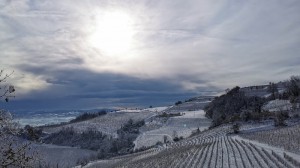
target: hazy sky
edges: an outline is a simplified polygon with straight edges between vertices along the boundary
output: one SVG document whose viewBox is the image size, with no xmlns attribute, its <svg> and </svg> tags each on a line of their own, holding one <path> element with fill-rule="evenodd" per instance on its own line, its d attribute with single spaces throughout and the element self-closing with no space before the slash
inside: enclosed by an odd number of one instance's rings
<svg viewBox="0 0 300 168">
<path fill-rule="evenodd" d="M 242 86 L 257 84 L 264 84 L 270 81 L 278 81 L 286 79 L 291 75 L 298 75 L 300 71 L 300 0 L 190 0 L 118 0 L 14 0 L 0 0 L 0 68 L 9 72 L 15 70 L 11 81 L 17 88 L 16 97 L 9 105 L 1 103 L 1 106 L 17 109 L 42 109 L 87 108 L 113 106 L 155 105 L 166 104 L 195 95 L 212 94 L 237 85 Z"/>
</svg>

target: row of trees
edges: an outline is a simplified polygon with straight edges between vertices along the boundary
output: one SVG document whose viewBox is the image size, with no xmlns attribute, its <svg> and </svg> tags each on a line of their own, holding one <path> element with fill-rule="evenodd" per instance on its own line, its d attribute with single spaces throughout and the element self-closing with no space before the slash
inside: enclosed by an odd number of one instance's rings
<svg viewBox="0 0 300 168">
<path fill-rule="evenodd" d="M 69 122 L 72 123 L 83 121 L 89 120 L 95 118 L 99 116 L 105 115 L 108 113 L 104 110 L 94 113 L 92 113 L 86 112 L 78 116 L 74 119 L 73 119 Z"/>
<path fill-rule="evenodd" d="M 300 76 L 292 76 L 289 80 L 285 82 L 285 91 L 279 94 L 277 85 L 274 83 L 269 84 L 268 90 L 271 94 L 271 96 L 267 98 L 255 96 L 246 96 L 244 92 L 239 89 L 241 88 L 237 86 L 230 90 L 228 89 L 225 94 L 215 98 L 213 101 L 204 108 L 207 117 L 213 119 L 213 126 L 217 126 L 224 123 L 228 122 L 232 122 L 238 120 L 248 121 L 249 120 L 258 120 L 270 118 L 274 118 L 275 122 L 275 125 L 281 126 L 284 125 L 284 120 L 288 118 L 288 113 L 286 112 L 280 111 L 275 114 L 267 111 L 263 111 L 262 108 L 265 103 L 270 100 L 277 99 L 275 98 L 289 99 L 291 103 L 295 106 L 300 103 Z"/>
<path fill-rule="evenodd" d="M 255 96 L 251 97 L 247 97 L 244 92 L 239 89 L 241 88 L 237 86 L 232 89 L 227 91 L 227 93 L 219 97 L 217 97 L 209 104 L 204 108 L 207 117 L 213 119 L 213 125 L 211 126 L 217 126 L 226 122 L 234 121 L 235 120 L 240 119 L 240 115 L 242 112 L 253 111 L 251 112 L 261 113 L 262 111 L 262 106 L 267 101 L 263 98 Z"/>
<path fill-rule="evenodd" d="M 299 98 L 300 94 L 300 76 L 291 76 L 290 79 L 282 83 L 284 85 L 285 89 L 285 91 L 281 93 L 279 93 L 278 86 L 277 84 L 270 82 L 269 85 L 268 90 L 271 94 L 271 96 L 269 97 L 271 100 L 278 99 L 283 99 L 290 100 L 291 103 L 298 103 L 300 102 Z"/>
<path fill-rule="evenodd" d="M 287 89 L 286 93 L 288 94 L 290 102 L 293 104 L 298 103 L 300 103 L 300 76 L 292 76 L 288 82 L 287 85 Z"/>
</svg>

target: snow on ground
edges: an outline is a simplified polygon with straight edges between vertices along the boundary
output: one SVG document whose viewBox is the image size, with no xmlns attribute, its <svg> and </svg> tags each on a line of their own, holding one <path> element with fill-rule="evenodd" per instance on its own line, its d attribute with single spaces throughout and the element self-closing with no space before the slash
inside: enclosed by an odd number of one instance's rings
<svg viewBox="0 0 300 168">
<path fill-rule="evenodd" d="M 31 145 L 36 152 L 37 152 L 39 157 L 42 158 L 41 162 L 50 167 L 72 167 L 77 165 L 78 161 L 91 158 L 96 158 L 97 152 L 89 150 L 76 148 L 74 147 L 61 146 L 46 144 L 38 144 L 34 143 Z"/>
<path fill-rule="evenodd" d="M 208 119 L 205 117 L 205 113 L 204 110 L 198 110 L 196 111 L 191 111 L 183 112 L 184 114 L 183 116 L 173 117 L 176 118 L 180 118 L 178 119 L 183 118 L 195 118 Z"/>
<path fill-rule="evenodd" d="M 282 127 L 261 131 L 251 132 L 251 134 L 247 133 L 248 134 L 241 134 L 242 137 L 245 138 L 261 142 L 261 143 L 265 143 L 269 144 L 273 146 L 281 147 L 292 152 L 299 153 L 300 155 L 300 145 L 299 141 L 300 137 L 300 127 L 299 123 L 297 124 L 292 126 L 286 127 Z"/>
<path fill-rule="evenodd" d="M 129 121 L 127 120 L 133 119 L 131 120 L 138 121 L 143 120 L 151 116 L 153 116 L 153 112 L 146 111 L 132 112 L 124 112 L 121 111 L 117 112 L 111 112 L 107 114 L 90 120 L 79 122 L 57 127 L 48 127 L 44 128 L 44 131 L 50 133 L 56 132 L 60 130 L 65 127 L 72 127 L 76 130 L 74 131 L 82 132 L 91 129 L 97 130 L 107 134 L 114 135 L 118 129 L 120 129 L 122 125 L 123 125 Z"/>
<path fill-rule="evenodd" d="M 119 110 L 115 112 L 122 112 L 131 113 L 129 112 L 134 113 L 138 113 L 143 111 L 140 109 L 121 109 L 123 110 Z"/>
<path fill-rule="evenodd" d="M 244 92 L 246 96 L 254 96 L 265 97 L 270 94 L 268 90 L 268 85 L 261 85 L 259 86 L 252 86 L 241 88 L 240 90 Z"/>
<path fill-rule="evenodd" d="M 263 110 L 273 111 L 273 112 L 282 110 L 287 111 L 285 110 L 290 110 L 292 108 L 292 104 L 288 101 L 290 100 L 281 100 L 278 99 L 270 101 L 265 105 L 263 106 Z"/>
<path fill-rule="evenodd" d="M 136 144 L 135 149 L 142 148 L 140 147 L 146 146 L 150 146 L 155 145 L 158 141 L 163 142 L 164 136 L 167 136 L 169 141 L 173 141 L 172 140 L 176 134 L 178 137 L 182 137 L 181 136 L 185 138 L 191 135 L 192 131 L 196 130 L 198 128 L 201 130 L 207 129 L 210 125 L 211 124 L 211 120 L 207 119 L 203 110 L 200 110 L 196 111 L 185 111 L 181 113 L 185 114 L 183 116 L 171 117 L 167 120 L 165 124 L 160 127 L 160 128 L 148 131 L 143 132 L 136 140 L 135 143 Z M 151 121 L 156 122 L 156 120 Z M 151 124 L 151 122 L 150 123 L 147 124 Z"/>
<path fill-rule="evenodd" d="M 171 106 L 165 106 L 161 107 L 156 107 L 144 109 L 152 112 L 161 112 L 167 109 L 173 107 Z"/>
<path fill-rule="evenodd" d="M 185 102 L 181 104 L 173 106 L 165 110 L 165 112 L 171 113 L 170 112 L 174 113 L 186 111 L 194 111 L 203 109 L 210 101 L 206 101 L 207 100 L 203 101 L 199 101 Z"/>
<path fill-rule="evenodd" d="M 241 125 L 240 130 L 243 133 L 248 133 L 255 132 L 259 131 L 268 130 L 274 129 L 274 121 L 272 120 L 267 120 L 263 121 L 257 122 L 252 122 L 244 123 Z"/>
<path fill-rule="evenodd" d="M 281 148 L 273 146 L 267 144 L 252 140 L 247 139 L 240 136 L 235 135 L 237 136 L 232 136 L 233 139 L 236 139 L 241 141 L 242 140 L 248 143 L 251 143 L 258 147 L 263 148 L 266 150 L 270 151 L 269 152 L 273 151 L 277 154 L 283 157 L 283 153 L 285 153 L 297 160 L 300 160 L 300 156 L 299 155 L 288 151 L 283 148 Z"/>
<path fill-rule="evenodd" d="M 116 112 L 131 112 L 135 113 L 142 112 L 150 112 L 148 111 L 153 112 L 161 112 L 167 109 L 173 107 L 171 106 L 164 106 L 160 107 L 156 107 L 150 108 L 140 109 L 136 108 L 132 109 L 121 109 Z"/>
</svg>

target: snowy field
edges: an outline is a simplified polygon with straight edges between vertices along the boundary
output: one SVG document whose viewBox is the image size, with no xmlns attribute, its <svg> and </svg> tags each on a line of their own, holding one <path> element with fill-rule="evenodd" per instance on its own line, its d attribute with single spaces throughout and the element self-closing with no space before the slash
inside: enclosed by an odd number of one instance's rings
<svg viewBox="0 0 300 168">
<path fill-rule="evenodd" d="M 148 111 L 153 112 L 161 112 L 173 106 L 164 106 L 162 107 L 155 107 L 151 108 L 139 109 L 138 108 L 132 109 L 121 109 L 116 112 L 131 112 L 135 113 L 140 112 L 150 112 Z"/>
<path fill-rule="evenodd" d="M 77 165 L 79 161 L 84 160 L 90 158 L 96 158 L 97 154 L 97 152 L 89 150 L 76 148 L 74 147 L 69 147 L 53 145 L 45 144 L 32 144 L 32 146 L 35 150 L 40 158 L 42 158 L 41 163 L 49 167 L 73 167 Z"/>
<path fill-rule="evenodd" d="M 178 137 L 182 137 L 181 136 L 185 138 L 191 135 L 192 131 L 196 130 L 198 128 L 201 130 L 207 129 L 210 125 L 212 121 L 208 119 L 204 116 L 205 114 L 203 110 L 199 110 L 197 111 L 187 111 L 181 112 L 185 114 L 183 116 L 171 117 L 160 127 L 156 129 L 144 132 L 136 139 L 135 144 L 136 144 L 135 149 L 137 149 L 143 147 L 155 145 L 158 141 L 163 142 L 164 136 L 167 136 L 169 141 L 172 141 L 175 133 Z M 149 123 L 145 123 L 151 125 L 151 122 Z M 152 122 L 156 122 L 155 120 Z"/>
<path fill-rule="evenodd" d="M 245 138 L 258 141 L 260 142 L 269 144 L 274 146 L 281 147 L 286 150 L 298 153 L 300 154 L 300 125 L 295 125 L 295 126 L 283 128 L 279 128 L 257 132 L 256 132 L 249 134 L 243 135 Z"/>
<path fill-rule="evenodd" d="M 156 107 L 144 109 L 152 112 L 161 112 L 167 110 L 168 108 L 172 108 L 172 106 L 165 106 L 161 107 Z"/>
<path fill-rule="evenodd" d="M 293 109 L 292 108 L 292 104 L 288 101 L 290 100 L 281 100 L 277 99 L 275 100 L 270 101 L 265 105 L 263 106 L 263 110 L 267 110 L 272 112 L 279 111 L 283 111 L 281 110 L 285 111 Z"/>
<path fill-rule="evenodd" d="M 121 128 L 121 126 L 128 122 L 128 120 L 132 119 L 135 121 L 140 121 L 145 119 L 154 115 L 154 113 L 149 111 L 143 111 L 139 110 L 135 112 L 130 111 L 130 112 L 127 111 L 111 112 L 105 115 L 86 121 L 79 122 L 57 127 L 48 127 L 44 128 L 44 131 L 50 133 L 56 132 L 60 130 L 65 127 L 73 127 L 75 131 L 82 132 L 86 130 L 91 129 L 97 130 L 107 134 L 115 134 L 117 130 Z"/>
<path fill-rule="evenodd" d="M 169 112 L 173 112 L 177 113 L 175 112 L 190 111 L 194 111 L 203 109 L 210 101 L 204 100 L 206 101 L 199 101 L 185 102 L 181 104 L 174 106 L 171 107 L 165 110 L 166 112 L 171 113 Z"/>
<path fill-rule="evenodd" d="M 156 148 L 150 149 L 150 150 L 121 157 L 115 159 L 95 161 L 88 164 L 84 168 L 94 168 L 98 167 L 105 168 L 112 168 L 116 167 L 129 168 L 151 168 L 155 167 L 164 168 L 181 168 L 185 167 L 192 168 L 213 167 L 236 168 L 264 168 L 268 167 L 281 168 L 296 168 L 300 167 L 300 155 L 285 151 L 281 148 L 279 148 L 251 140 L 245 139 L 231 133 L 230 125 L 226 125 L 205 131 L 194 137 L 188 138 L 178 142 L 168 144 L 166 147 Z"/>
</svg>

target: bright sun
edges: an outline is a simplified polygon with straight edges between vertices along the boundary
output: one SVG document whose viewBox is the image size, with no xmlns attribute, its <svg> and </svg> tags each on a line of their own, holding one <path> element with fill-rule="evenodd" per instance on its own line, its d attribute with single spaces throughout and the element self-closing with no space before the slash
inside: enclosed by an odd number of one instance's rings
<svg viewBox="0 0 300 168">
<path fill-rule="evenodd" d="M 133 27 L 133 19 L 126 13 L 118 11 L 112 11 L 114 12 L 109 12 L 97 15 L 94 23 L 92 33 L 90 37 L 90 42 L 92 46 L 98 49 L 103 53 L 109 56 L 117 56 L 128 52 L 132 46 L 133 42 L 133 36 L 134 32 Z"/>
</svg>

